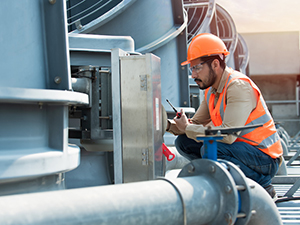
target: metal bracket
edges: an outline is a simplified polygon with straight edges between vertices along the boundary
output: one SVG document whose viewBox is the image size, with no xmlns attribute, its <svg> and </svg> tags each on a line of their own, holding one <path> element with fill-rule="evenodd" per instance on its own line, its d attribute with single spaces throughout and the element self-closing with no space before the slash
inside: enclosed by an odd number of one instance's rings
<svg viewBox="0 0 300 225">
<path fill-rule="evenodd" d="M 239 210 L 237 215 L 237 219 L 235 223 L 235 225 L 249 224 L 248 223 L 249 221 L 253 212 L 252 211 L 252 204 L 250 188 L 254 188 L 248 185 L 247 179 L 243 172 L 234 164 L 228 161 L 219 159 L 221 160 L 218 161 L 225 166 L 233 178 L 235 182 L 239 195 Z"/>
<path fill-rule="evenodd" d="M 146 149 L 142 149 L 142 165 L 146 165 L 145 166 L 149 164 L 149 150 L 147 147 Z"/>
<path fill-rule="evenodd" d="M 147 75 L 140 75 L 140 90 L 143 91 L 147 91 Z"/>
<path fill-rule="evenodd" d="M 210 181 L 213 182 L 215 188 L 219 197 L 220 201 L 218 204 L 222 205 L 226 204 L 226 207 L 220 207 L 220 211 L 217 217 L 209 224 L 230 224 L 238 218 L 238 204 L 236 204 L 239 200 L 238 191 L 235 182 L 233 178 L 227 169 L 220 163 L 216 161 L 205 159 L 197 159 L 192 161 L 183 168 L 177 177 L 201 176 L 205 177 L 209 177 Z"/>
</svg>

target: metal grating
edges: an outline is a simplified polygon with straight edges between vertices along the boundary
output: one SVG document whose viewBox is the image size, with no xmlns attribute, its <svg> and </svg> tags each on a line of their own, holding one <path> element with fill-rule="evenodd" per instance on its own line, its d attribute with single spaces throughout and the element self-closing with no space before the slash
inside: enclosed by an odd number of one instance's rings
<svg viewBox="0 0 300 225">
<path fill-rule="evenodd" d="M 237 69 L 243 73 L 249 76 L 249 59 L 250 57 L 247 45 L 243 38 L 239 33 L 238 35 L 238 41 L 235 52 L 237 54 L 238 58 L 238 64 L 239 68 L 235 68 Z"/>
<path fill-rule="evenodd" d="M 236 30 L 235 24 L 233 20 L 226 10 L 220 6 L 221 5 L 216 4 L 216 11 L 215 15 L 216 19 L 217 31 L 216 35 L 220 37 L 224 42 L 225 43 L 228 50 L 228 51 L 233 53 L 235 51 L 238 41 L 238 34 Z"/>
<path fill-rule="evenodd" d="M 292 187 L 292 184 L 273 184 L 274 187 L 278 196 L 284 196 L 287 191 Z M 300 189 L 299 189 L 295 192 L 294 196 L 300 196 Z"/>
<path fill-rule="evenodd" d="M 282 221 L 284 225 L 291 225 L 300 224 L 300 207 L 278 207 L 278 210 L 280 214 Z"/>
<path fill-rule="evenodd" d="M 212 0 L 184 0 L 184 8 L 186 9 L 188 16 L 188 44 L 193 37 L 201 33 L 208 32 L 216 35 L 221 38 L 224 42 L 229 52 L 234 52 L 236 48 L 238 41 L 238 34 L 233 20 L 226 10 Z"/>
<path fill-rule="evenodd" d="M 215 5 L 214 0 L 185 0 L 184 3 L 184 7 L 187 12 L 188 16 L 188 26 L 187 24 L 188 30 L 188 44 L 192 39 L 192 38 L 198 34 L 206 32 L 208 32 L 208 28 L 211 21 L 213 17 L 213 14 L 215 10 Z"/>
<path fill-rule="evenodd" d="M 279 213 L 281 218 L 284 225 L 291 225 L 300 224 L 300 201 L 294 200 L 296 201 L 292 201 L 284 202 L 284 204 L 281 203 L 277 204 Z M 292 184 L 273 184 L 278 196 L 284 196 L 287 192 L 292 186 Z M 293 196 L 300 196 L 300 189 L 298 189 L 294 194 Z"/>
<path fill-rule="evenodd" d="M 123 1 L 121 0 L 69 0 L 67 2 L 67 13 L 68 31 L 70 32 L 76 29 L 80 29 L 81 27 L 99 17 L 114 7 L 121 2 Z"/>
</svg>

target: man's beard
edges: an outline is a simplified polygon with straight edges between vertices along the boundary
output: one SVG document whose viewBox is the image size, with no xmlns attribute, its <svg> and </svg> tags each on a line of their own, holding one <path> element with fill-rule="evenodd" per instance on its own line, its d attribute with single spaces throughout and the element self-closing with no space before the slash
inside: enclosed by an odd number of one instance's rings
<svg viewBox="0 0 300 225">
<path fill-rule="evenodd" d="M 197 81 L 201 82 L 201 84 L 198 84 L 199 89 L 203 90 L 208 88 L 214 84 L 216 80 L 217 76 L 215 72 L 210 68 L 209 75 L 207 81 L 204 81 L 200 79 L 196 78 L 194 79 L 195 83 Z"/>
</svg>

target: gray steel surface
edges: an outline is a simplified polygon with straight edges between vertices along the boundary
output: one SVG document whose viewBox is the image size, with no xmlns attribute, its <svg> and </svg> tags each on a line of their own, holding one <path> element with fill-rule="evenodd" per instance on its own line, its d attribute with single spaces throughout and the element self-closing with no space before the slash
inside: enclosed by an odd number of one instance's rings
<svg viewBox="0 0 300 225">
<path fill-rule="evenodd" d="M 5 196 L 0 199 L 0 219 L 3 224 L 107 224 L 218 224 L 234 224 L 237 218 L 243 218 L 245 214 L 238 212 L 238 202 L 245 198 L 238 198 L 238 190 L 242 191 L 238 179 L 234 180 L 226 167 L 220 163 L 209 160 L 199 159 L 185 166 L 178 178 L 172 179 L 161 178 L 157 180 L 115 185 L 108 185 L 99 187 L 85 188 L 20 195 Z M 273 225 L 282 224 L 275 204 L 263 188 L 253 181 L 240 177 L 244 184 L 249 183 L 249 193 L 253 201 L 251 205 L 252 213 L 248 224 L 265 225 Z M 236 172 L 240 173 L 237 168 Z"/>
<path fill-rule="evenodd" d="M 68 190 L 40 193 L 36 193 L 28 195 L 18 195 L 2 197 L 0 204 L 0 220 L 7 224 L 73 224 L 148 224 L 162 224 L 183 225 L 183 206 L 180 194 L 183 198 L 187 214 L 187 224 L 202 224 L 206 224 L 214 218 L 219 208 L 219 201 L 218 194 L 213 184 L 202 177 L 189 177 L 187 178 L 179 178 L 173 181 L 178 189 L 168 182 L 164 180 L 159 180 L 126 184 Z"/>
<path fill-rule="evenodd" d="M 42 0 L 32 1 L 9 1 L 5 0 L 0 2 L 0 19 L 5 22 L 1 28 L 5 33 L 0 39 L 2 57 L 0 63 L 1 68 L 10 68 L 8 73 L 0 78 L 0 121 L 1 125 L 0 134 L 0 171 L 0 184 L 5 183 L 2 194 L 6 193 L 5 189 L 11 184 L 11 189 L 15 189 L 18 181 L 28 184 L 30 180 L 39 180 L 52 181 L 54 187 L 56 181 L 47 177 L 76 168 L 80 162 L 78 146 L 68 145 L 68 106 L 72 104 L 88 105 L 88 95 L 71 91 L 71 83 L 66 22 L 66 1 L 46 1 Z M 24 185 L 24 192 L 32 192 L 40 190 L 38 185 Z M 49 191 L 52 185 L 49 184 Z"/>
<path fill-rule="evenodd" d="M 252 180 L 248 178 L 247 177 L 248 183 L 251 187 L 253 185 L 256 187 L 251 189 L 252 209 L 255 210 L 255 211 L 250 220 L 248 224 L 249 225 L 273 225 L 278 224 L 278 225 L 282 224 L 282 221 L 277 207 L 273 200 L 265 190 L 265 189 Z"/>
<path fill-rule="evenodd" d="M 162 152 L 162 120 L 161 97 L 160 66 L 160 59 L 152 54 L 128 56 L 120 56 L 120 75 L 121 91 L 120 95 L 121 111 L 122 145 L 122 149 L 115 149 L 115 151 L 122 151 L 123 163 L 123 170 L 124 182 L 130 182 L 148 180 L 154 179 L 158 176 L 163 176 L 163 169 L 162 165 L 163 161 Z"/>
<path fill-rule="evenodd" d="M 124 179 L 123 178 L 123 174 L 122 143 L 123 138 L 122 135 L 122 125 L 121 102 L 121 80 L 119 56 L 124 56 L 128 54 L 120 49 L 112 49 L 111 61 L 112 81 L 112 100 L 113 122 L 113 138 L 114 144 L 113 142 L 114 150 L 114 183 L 117 184 L 123 183 Z"/>
<path fill-rule="evenodd" d="M 31 0 L 19 1 L 2 0 L 0 3 L 0 17 L 1 21 L 7 21 L 1 26 L 2 32 L 0 43 L 2 56 L 0 62 L 1 68 L 9 68 L 9 76 L 2 76 L 0 87 L 36 88 L 41 89 L 50 89 L 71 90 L 71 82 L 68 78 L 69 74 L 69 57 L 67 37 L 66 16 L 66 1 L 56 1 L 56 4 L 51 4 L 50 1 L 41 0 L 29 1 Z M 58 83 L 54 81 L 57 76 L 62 80 Z"/>
<path fill-rule="evenodd" d="M 167 0 L 137 1 L 125 0 L 111 10 L 89 23 L 85 25 L 79 30 L 73 31 L 73 33 L 111 35 L 131 36 L 135 42 L 135 50 L 143 53 L 147 52 L 151 52 L 161 58 L 161 67 L 162 99 L 169 98 L 175 106 L 189 107 L 189 93 L 187 71 L 187 67 L 181 67 L 180 63 L 186 60 L 186 55 L 187 51 L 186 44 L 186 33 L 187 17 L 183 9 L 182 0 L 177 0 L 173 1 Z M 163 102 L 165 109 L 169 107 Z"/>
</svg>

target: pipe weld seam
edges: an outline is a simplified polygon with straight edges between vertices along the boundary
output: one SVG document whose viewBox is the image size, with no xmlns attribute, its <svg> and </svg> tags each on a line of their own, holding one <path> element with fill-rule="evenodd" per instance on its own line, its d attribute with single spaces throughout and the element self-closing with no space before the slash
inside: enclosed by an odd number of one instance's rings
<svg viewBox="0 0 300 225">
<path fill-rule="evenodd" d="M 172 185 L 175 189 L 179 195 L 180 198 L 182 203 L 183 211 L 183 225 L 187 225 L 186 209 L 186 208 L 183 196 L 182 195 L 179 188 L 178 187 L 174 182 L 164 177 L 160 177 L 156 179 L 161 180 L 162 180 L 166 181 Z"/>
</svg>

